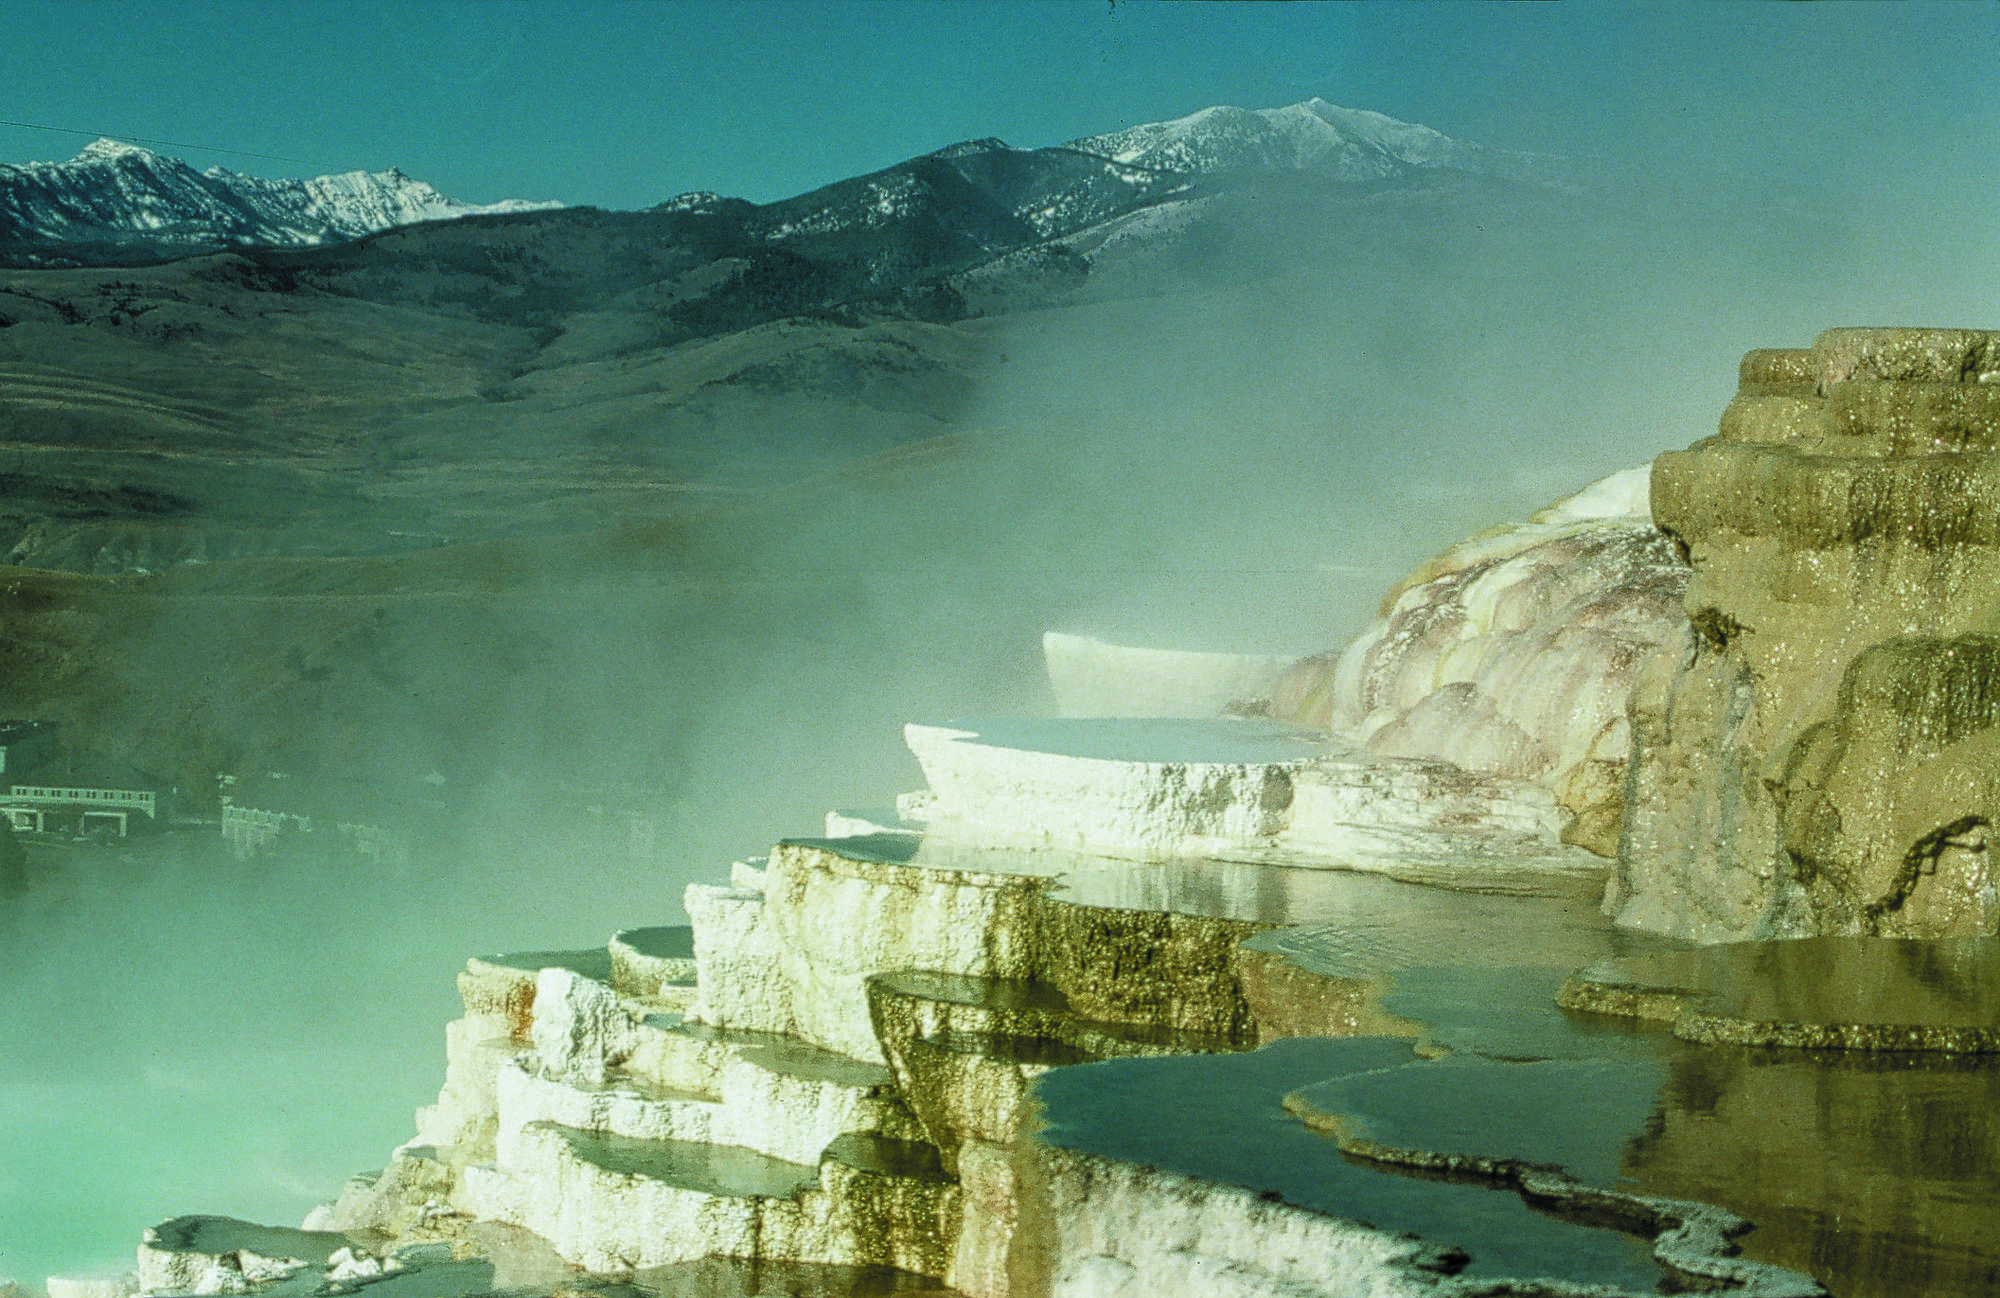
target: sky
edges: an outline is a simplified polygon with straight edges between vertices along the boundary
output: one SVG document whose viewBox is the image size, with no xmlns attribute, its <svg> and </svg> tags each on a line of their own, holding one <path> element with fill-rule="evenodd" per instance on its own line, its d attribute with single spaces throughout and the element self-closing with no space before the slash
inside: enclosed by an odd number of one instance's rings
<svg viewBox="0 0 2000 1298">
<path fill-rule="evenodd" d="M 0 65 L 0 119 L 86 134 L 0 126 L 0 162 L 68 157 L 95 133 L 173 141 L 187 161 L 274 176 L 396 166 L 470 202 L 519 197 L 632 209 L 696 188 L 768 202 L 967 138 L 997 136 L 1019 146 L 1045 145 L 1225 103 L 1262 108 L 1313 98 L 1380 111 L 1488 145 L 1576 155 L 1669 174 L 1782 179 L 1854 193 L 1957 187 L 1989 171 L 2000 109 L 2000 5 L 1551 3 L 1163 4 L 1123 0 L 791 3 L 784 0 L 359 0 L 289 3 L 10 0 Z"/>
</svg>

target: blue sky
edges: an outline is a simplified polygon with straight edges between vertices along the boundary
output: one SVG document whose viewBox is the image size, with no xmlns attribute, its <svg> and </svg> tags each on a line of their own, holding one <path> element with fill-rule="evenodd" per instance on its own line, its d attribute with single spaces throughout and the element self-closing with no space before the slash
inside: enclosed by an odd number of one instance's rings
<svg viewBox="0 0 2000 1298">
<path fill-rule="evenodd" d="M 1268 107 L 1312 97 L 1378 110 L 1491 145 L 1602 156 L 1666 174 L 1692 168 L 1844 190 L 1858 197 L 1975 182 L 1987 193 L 2000 114 L 2000 4 L 1228 4 L 928 2 L 449 0 L 289 3 L 10 0 L 0 67 L 0 118 L 283 156 L 288 162 L 177 148 L 190 161 L 273 175 L 395 165 L 472 201 L 517 196 L 635 208 L 696 187 L 767 201 L 972 136 L 1036 146 L 1221 103 Z M 0 161 L 68 157 L 85 138 L 0 126 Z"/>
</svg>

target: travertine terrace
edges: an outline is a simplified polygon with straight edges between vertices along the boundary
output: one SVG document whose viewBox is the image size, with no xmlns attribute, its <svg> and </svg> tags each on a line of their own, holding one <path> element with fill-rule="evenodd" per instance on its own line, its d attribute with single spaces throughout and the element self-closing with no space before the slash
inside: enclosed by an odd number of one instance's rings
<svg viewBox="0 0 2000 1298">
<path fill-rule="evenodd" d="M 1688 575 L 1686 564 L 1649 517 L 1649 469 L 1641 465 L 1605 479 L 1516 525 L 1497 527 L 1461 543 L 1421 567 L 1390 592 L 1375 623 L 1342 652 L 1303 660 L 1276 683 L 1273 714 L 1326 728 L 1350 738 L 1372 756 L 1440 760 L 1495 784 L 1547 792 L 1556 803 L 1560 838 L 1608 858 L 1616 853 L 1631 740 L 1625 705 L 1638 666 L 1663 645 L 1680 647 L 1689 634 L 1681 605 Z"/>
<path fill-rule="evenodd" d="M 1970 331 L 1831 330 L 1809 350 L 1750 353 L 1720 436 L 1590 488 L 1521 526 L 1478 536 L 1412 575 L 1354 647 L 1283 669 L 1265 657 L 1139 651 L 1051 636 L 1065 718 L 910 725 L 905 736 L 929 783 L 888 812 L 849 812 L 685 892 L 690 928 L 633 928 L 595 949 L 470 960 L 442 1087 L 411 1141 L 292 1231 L 186 1217 L 148 1231 L 132 1292 L 341 1292 L 415 1272 L 435 1295 L 639 1287 L 659 1295 L 954 1293 L 980 1298 L 1608 1295 L 1699 1288 L 1768 1295 L 1988 1292 L 2000 1278 L 2000 1140 L 1988 1139 L 2000 1081 L 1995 900 L 1985 836 L 2000 797 L 2000 338 Z M 1698 947 L 1694 943 L 1820 934 L 1816 942 Z M 1104 717 L 1108 697 L 1153 716 Z"/>
<path fill-rule="evenodd" d="M 1607 903 L 1621 923 L 1708 941 L 1843 933 L 1923 937 L 1993 933 L 2000 916 L 1986 842 L 2000 796 L 2000 372 L 2000 335 L 1970 330 L 1830 329 L 1808 349 L 1750 351 L 1717 436 L 1655 462 L 1653 516 L 1685 548 L 1693 569 L 1685 601 L 1696 635 L 1688 652 L 1654 657 L 1633 696 L 1634 770 L 1618 870 Z"/>
<path fill-rule="evenodd" d="M 1357 907 L 1385 910 L 1408 885 L 1353 872 L 1159 861 L 1147 904 L 1133 904 L 1130 861 L 984 846 L 904 830 L 782 842 L 765 861 L 739 863 L 729 884 L 690 887 L 691 930 L 623 933 L 608 952 L 557 953 L 472 962 L 460 982 L 468 1013 L 448 1033 L 450 1068 L 438 1103 L 420 1113 L 418 1139 L 307 1224 L 362 1240 L 464 1239 L 475 1224 L 523 1230 L 594 1275 L 666 1271 L 714 1254 L 817 1267 L 873 1266 L 936 1279 L 968 1295 L 1135 1293 L 1205 1286 L 1226 1275 L 1240 1295 L 1356 1291 L 1412 1295 L 1486 1292 L 1451 1251 L 1334 1213 L 1037 1138 L 1035 1081 L 1053 1069 L 1106 1060 L 1232 1054 L 1299 1033 L 1389 1032 L 1391 1052 L 1419 1061 L 1400 1037 L 1420 1030 L 1381 1011 L 1361 970 L 1346 978 L 1246 941 L 1277 930 L 1269 919 L 1333 919 Z M 1792 1271 L 1730 1259 L 1723 1243 L 1741 1223 L 1722 1209 L 1634 1200 L 1633 1214 L 1657 1240 L 1662 1273 L 1701 1275 L 1758 1293 L 1819 1293 Z M 1614 936 L 1588 917 L 1592 898 L 1562 876 L 1507 903 L 1527 940 L 1510 957 L 1552 949 L 1609 953 Z M 1551 1258 L 1556 1274 L 1519 1276 L 1525 1293 L 1597 1293 Z M 1481 905 L 1478 893 L 1435 890 L 1438 919 Z M 1303 874 L 1274 905 L 1275 875 Z"/>
</svg>

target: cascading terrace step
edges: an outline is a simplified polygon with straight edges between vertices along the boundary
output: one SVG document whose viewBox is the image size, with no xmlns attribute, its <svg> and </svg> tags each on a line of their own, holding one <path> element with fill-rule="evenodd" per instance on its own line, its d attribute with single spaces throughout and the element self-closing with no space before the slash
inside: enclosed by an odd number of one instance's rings
<svg viewBox="0 0 2000 1298">
<path fill-rule="evenodd" d="M 534 1121 L 516 1134 L 507 1168 L 487 1164 L 467 1169 L 461 1200 L 478 1216 L 516 1224 L 548 1240 L 563 1257 L 594 1272 L 619 1273 L 717 1255 L 845 1265 L 874 1265 L 933 1275 L 943 1274 L 960 1209 L 958 1184 L 945 1173 L 935 1151 L 920 1143 L 855 1133 L 832 1141 L 816 1166 L 779 1159 L 739 1146 L 666 1139 L 640 1139 Z"/>
<path fill-rule="evenodd" d="M 1567 815 L 1551 791 L 1529 780 L 1477 773 L 1440 760 L 1374 756 L 1325 731 L 1255 717 L 987 719 L 905 726 L 906 743 L 924 770 L 928 789 L 898 802 L 908 825 L 934 837 L 1036 850 L 1066 850 L 1144 861 L 1203 858 L 1368 871 L 1449 886 L 1470 876 L 1602 876 L 1604 859 L 1560 841 Z M 843 835 L 883 828 L 856 814 L 828 823 Z"/>
<path fill-rule="evenodd" d="M 609 984 L 622 995 L 683 1010 L 694 996 L 697 975 L 691 926 L 663 926 L 621 930 L 612 936 L 607 946 L 610 968 Z"/>
<path fill-rule="evenodd" d="M 921 1139 L 923 1132 L 898 1095 L 885 1067 L 859 1085 L 844 1085 L 777 1072 L 743 1058 L 730 1059 L 720 1067 L 716 1093 L 685 1091 L 616 1071 L 601 1082 L 554 1076 L 536 1070 L 530 1056 L 511 1061 L 497 1076 L 497 1156 L 502 1167 L 509 1165 L 516 1133 L 535 1122 L 549 1121 L 578 1129 L 630 1138 L 702 1141 L 748 1148 L 768 1156 L 804 1163 L 815 1161 L 833 1140 L 845 1134 L 880 1135 L 897 1139 Z"/>
<path fill-rule="evenodd" d="M 137 1251 L 137 1282 L 149 1292 L 193 1291 L 216 1292 L 270 1283 L 327 1266 L 334 1255 L 354 1243 L 343 1233 L 262 1226 L 231 1218 L 212 1216 L 185 1216 L 168 1220 L 146 1230 Z"/>
<path fill-rule="evenodd" d="M 469 958 L 457 980 L 460 995 L 468 1016 L 495 1015 L 505 1019 L 512 1035 L 525 1043 L 533 1011 L 537 979 L 544 968 L 566 969 L 584 977 L 607 983 L 612 975 L 612 959 L 606 947 L 523 952 Z"/>
<path fill-rule="evenodd" d="M 947 1170 L 957 1173 L 962 1147 L 970 1140 L 998 1148 L 1014 1141 L 1034 1081 L 1053 1068 L 1113 1058 L 1224 1052 L 1243 1048 L 1231 1038 L 1152 1026 L 1101 1022 L 1080 1016 L 1060 989 L 1036 981 L 901 971 L 868 979 L 871 1015 L 908 1107 L 916 1116 Z"/>
<path fill-rule="evenodd" d="M 856 1088 L 878 1088 L 893 1085 L 893 1077 L 884 1065 L 847 1056 L 804 1040 L 779 1034 L 716 1026 L 683 1018 L 670 1024 L 660 1015 L 659 1029 L 729 1049 L 736 1056 L 768 1072 L 804 1081 Z"/>
<path fill-rule="evenodd" d="M 1070 1048 L 1087 1060 L 1120 1057 L 1225 1052 L 1242 1048 L 1242 1044 L 1227 1036 L 1167 1028 L 1151 1024 L 1106 1022 L 1078 1015 L 1063 991 L 1049 984 L 1026 979 L 994 978 L 915 971 L 876 974 L 867 980 L 871 1014 L 883 1042 L 958 1036 L 969 1040 L 985 1037 L 1016 1042 L 1039 1041 Z"/>
<path fill-rule="evenodd" d="M 713 1140 L 722 1103 L 720 1095 L 666 1086 L 623 1072 L 612 1072 L 602 1080 L 554 1076 L 535 1069 L 532 1056 L 521 1056 L 504 1065 L 496 1079 L 498 1159 L 503 1166 L 508 1163 L 511 1143 L 523 1128 L 545 1122 L 622 1138 Z"/>
<path fill-rule="evenodd" d="M 787 1082 L 856 1092 L 861 1097 L 886 1096 L 895 1084 L 891 1072 L 880 1063 L 854 1058 L 794 1036 L 710 1024 L 671 1009 L 638 1014 L 632 1024 L 630 1053 L 620 1071 L 646 1084 L 725 1100 L 723 1075 L 738 1063 Z"/>
<path fill-rule="evenodd" d="M 550 1122 L 536 1122 L 529 1129 L 558 1136 L 577 1160 L 616 1175 L 646 1180 L 708 1196 L 739 1198 L 791 1198 L 818 1178 L 814 1167 L 788 1162 L 738 1146 L 669 1139 L 645 1139 L 581 1130 Z"/>
</svg>

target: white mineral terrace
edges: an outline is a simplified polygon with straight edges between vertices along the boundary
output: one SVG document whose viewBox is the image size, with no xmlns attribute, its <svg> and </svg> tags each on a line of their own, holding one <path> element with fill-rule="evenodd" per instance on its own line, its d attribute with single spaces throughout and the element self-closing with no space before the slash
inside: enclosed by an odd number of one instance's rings
<svg viewBox="0 0 2000 1298">
<path fill-rule="evenodd" d="M 1893 1068 L 1803 1052 L 1751 1061 L 1715 1038 L 1784 1042 L 1786 1014 L 1729 990 L 1762 953 L 1687 973 L 1685 944 L 1610 928 L 1602 913 L 1607 860 L 1563 840 L 1596 816 L 1616 824 L 1622 764 L 1602 755 L 1604 688 L 1647 643 L 1672 642 L 1671 603 L 1629 473 L 1518 530 L 1451 553 L 1339 662 L 1138 650 L 1051 636 L 1049 668 L 1069 712 L 1121 702 L 1140 715 L 910 724 L 905 734 L 927 783 L 891 811 L 829 813 L 823 837 L 789 839 L 684 891 L 689 927 L 630 927 L 598 949 L 473 958 L 458 979 L 466 1015 L 447 1026 L 444 1082 L 407 1143 L 293 1231 L 190 1216 L 148 1230 L 134 1275 L 50 1281 L 49 1298 L 248 1292 L 426 1298 L 641 1288 L 664 1298 L 931 1293 L 983 1298 L 1110 1298 L 1646 1294 L 1695 1288 L 1761 1294 L 1838 1293 L 1987 1293 L 2000 1270 L 2000 1141 L 1992 1140 L 1991 1058 L 1900 1058 Z M 1343 732 L 1217 712 L 1289 680 L 1329 712 L 1359 699 L 1367 724 Z M 1433 697 L 1517 729 L 1528 744 L 1431 752 Z M 2000 965 L 2000 943 L 1897 969 L 1951 1005 Z M 1584 711 L 1487 695 L 1536 678 L 1551 663 Z M 1835 1022 L 1820 1037 L 1895 1045 L 1926 1025 Z M 1549 608 L 1594 609 L 1609 629 L 1582 638 L 1536 631 Z M 1926 1039 L 1947 1050 L 1991 1038 L 1957 1024 Z M 1836 987 L 1817 1006 L 1871 1003 Z M 1691 1000 L 1701 970 L 1719 990 Z"/>
<path fill-rule="evenodd" d="M 554 1255 L 576 1286 L 635 1276 L 664 1293 L 754 1292 L 711 1270 L 717 1256 L 791 1268 L 803 1292 L 858 1295 L 898 1274 L 979 1298 L 1206 1293 L 1252 1296 L 1474 1294 L 1509 1273 L 1547 1294 L 1648 1292 L 1663 1276 L 1695 1271 L 1755 1293 L 1820 1293 L 1795 1272 L 1720 1259 L 1714 1234 L 1736 1218 L 1691 1204 L 1671 1219 L 1722 1223 L 1694 1241 L 1671 1223 L 1626 1234 L 1539 1217 L 1504 1190 L 1415 1182 L 1354 1168 L 1331 1140 L 1280 1114 L 1261 1065 L 1201 1091 L 1240 1094 L 1244 1117 L 1291 1132 L 1273 1168 L 1316 1160 L 1360 1197 L 1343 1206 L 1161 1158 L 1124 1156 L 1120 1123 L 1090 1118 L 1091 1101 L 1044 1099 L 1051 1140 L 1027 1134 L 1038 1078 L 1096 1059 L 1167 1065 L 1186 1055 L 1224 1060 L 1259 1042 L 1306 1032 L 1409 1031 L 1360 992 L 1372 979 L 1434 959 L 1429 943 L 1464 945 L 1453 958 L 1492 967 L 1554 960 L 1570 968 L 1623 950 L 1594 911 L 1602 871 L 1508 869 L 1481 876 L 1463 853 L 1432 887 L 1339 867 L 1325 825 L 1308 841 L 1292 817 L 1312 796 L 1271 794 L 1324 781 L 1318 806 L 1380 816 L 1405 843 L 1444 833 L 1421 770 L 1360 803 L 1359 760 L 1296 728 L 1261 722 L 1112 721 L 910 727 L 911 743 L 931 777 L 931 830 L 850 816 L 835 825 L 882 832 L 790 841 L 685 895 L 693 929 L 627 929 L 601 950 L 472 959 L 459 980 L 467 1014 L 447 1028 L 445 1082 L 407 1145 L 292 1232 L 209 1218 L 178 1218 L 147 1233 L 136 1278 L 112 1293 L 343 1292 L 403 1276 L 448 1298 Z M 1445 1226 L 1442 1238 L 1363 1222 L 1404 1212 L 1417 1185 L 1416 1223 Z M 980 827 L 1012 817 L 1036 845 L 982 841 Z M 1314 869 L 1247 858 L 1312 841 Z M 1493 817 L 1490 796 L 1479 809 L 1518 836 L 1541 833 L 1533 814 Z M 1418 1064 L 1408 1040 L 1347 1043 Z M 1450 1226 L 1459 1201 L 1514 1204 Z M 1482 1264 L 1483 1231 L 1512 1240 Z M 1144 1087 L 1179 1085 L 1164 1072 L 1139 1075 Z"/>
<path fill-rule="evenodd" d="M 1437 878 L 1459 871 L 1596 872 L 1602 860 L 1559 841 L 1566 814 L 1546 787 L 1525 780 L 1476 773 L 1444 761 L 1372 756 L 1306 728 L 1256 718 L 1014 720 L 907 726 L 906 737 L 926 776 L 928 791 L 903 799 L 906 811 L 934 837 L 1031 848 L 1054 848 L 1142 860 L 1184 857 L 1256 860 Z"/>
</svg>

